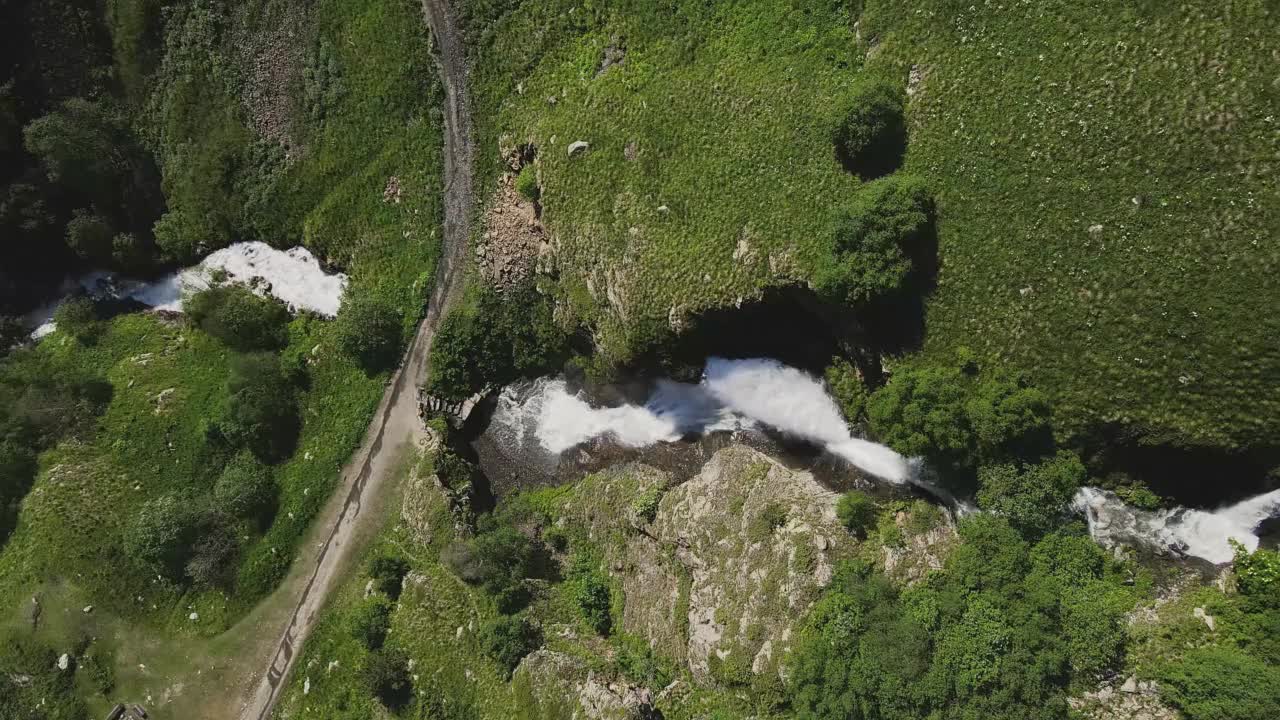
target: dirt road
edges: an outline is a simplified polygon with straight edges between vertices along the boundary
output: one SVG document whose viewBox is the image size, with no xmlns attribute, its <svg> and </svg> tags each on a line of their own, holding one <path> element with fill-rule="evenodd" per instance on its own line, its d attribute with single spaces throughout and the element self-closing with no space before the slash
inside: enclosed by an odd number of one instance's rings
<svg viewBox="0 0 1280 720">
<path fill-rule="evenodd" d="M 309 568 L 309 576 L 282 585 L 281 591 L 298 595 L 286 623 L 276 623 L 278 637 L 268 666 L 246 686 L 239 716 L 242 720 L 263 720 L 269 716 L 301 649 L 347 561 L 356 554 L 370 533 L 363 532 L 378 521 L 378 514 L 367 511 L 395 473 L 399 447 L 422 438 L 424 431 L 417 414 L 416 386 L 426 375 L 432 338 L 443 317 L 461 295 L 466 260 L 472 201 L 473 144 L 466 81 L 466 63 L 460 33 L 447 0 L 423 0 L 424 17 L 432 32 L 446 98 L 444 156 L 445 181 L 443 250 L 426 316 L 418 328 L 400 368 L 394 373 L 362 444 L 343 471 L 342 484 L 316 522 L 317 529 L 330 528 L 325 540 L 307 545 L 295 562 L 295 568 Z"/>
</svg>

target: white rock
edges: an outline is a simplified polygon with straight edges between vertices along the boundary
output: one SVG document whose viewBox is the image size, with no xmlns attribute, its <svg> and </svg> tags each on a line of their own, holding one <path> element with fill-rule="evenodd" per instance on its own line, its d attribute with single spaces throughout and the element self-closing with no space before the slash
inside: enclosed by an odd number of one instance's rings
<svg viewBox="0 0 1280 720">
<path fill-rule="evenodd" d="M 64 653 L 58 658 L 57 665 L 57 669 L 64 671 L 69 668 L 70 661 L 70 657 L 68 653 Z"/>
<path fill-rule="evenodd" d="M 371 578 L 367 583 L 364 589 L 364 597 L 367 598 L 373 594 L 374 590 L 374 582 Z"/>
<path fill-rule="evenodd" d="M 569 157 L 573 157 L 583 153 L 590 148 L 590 144 L 586 141 L 578 140 L 569 144 L 567 153 Z"/>
<path fill-rule="evenodd" d="M 95 606 L 91 605 L 87 605 L 83 608 L 82 613 L 88 614 L 92 612 Z"/>
<path fill-rule="evenodd" d="M 197 612 L 193 612 L 188 615 L 190 621 L 195 621 L 199 619 L 199 615 Z"/>
<path fill-rule="evenodd" d="M 1120 688 L 1121 692 L 1129 694 L 1134 694 L 1138 692 L 1136 676 L 1130 676 Z"/>
<path fill-rule="evenodd" d="M 308 676 L 304 681 L 303 695 L 308 695 L 311 687 L 311 682 L 309 677 Z"/>
<path fill-rule="evenodd" d="M 1202 620 L 1211 631 L 1216 631 L 1216 619 L 1214 616 L 1207 614 L 1205 608 L 1201 607 L 1195 607 L 1193 610 L 1193 616 Z"/>
</svg>

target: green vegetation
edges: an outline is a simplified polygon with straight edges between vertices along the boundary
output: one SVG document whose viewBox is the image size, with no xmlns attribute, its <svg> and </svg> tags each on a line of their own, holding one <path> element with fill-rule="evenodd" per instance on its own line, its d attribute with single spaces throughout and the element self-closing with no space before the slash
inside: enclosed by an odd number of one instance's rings
<svg viewBox="0 0 1280 720">
<path fill-rule="evenodd" d="M 356 637 L 371 651 L 375 651 L 383 647 L 390 627 L 390 617 L 393 607 L 386 597 L 375 595 L 368 598 L 355 609 L 352 621 L 352 630 Z"/>
<path fill-rule="evenodd" d="M 190 320 L 206 332 L 230 347 L 243 352 L 259 350 L 280 350 L 287 342 L 287 325 L 290 319 L 287 307 L 277 299 L 267 296 L 260 296 L 244 284 L 219 284 L 192 294 L 184 300 L 184 310 Z"/>
<path fill-rule="evenodd" d="M 567 574 L 567 580 L 574 585 L 574 600 L 588 625 L 598 634 L 608 636 L 612 630 L 613 620 L 611 613 L 612 598 L 607 575 L 600 569 L 598 561 L 588 555 L 581 554 L 576 556 Z"/>
<path fill-rule="evenodd" d="M 500 386 L 518 379 L 558 369 L 569 356 L 568 338 L 552 319 L 552 306 L 531 284 L 500 292 L 492 289 L 483 289 L 468 307 L 455 310 L 444 321 L 433 342 L 431 353 L 431 372 L 426 387 L 429 392 L 447 399 L 462 400 L 488 386 Z"/>
<path fill-rule="evenodd" d="M 213 488 L 213 497 L 218 507 L 234 517 L 259 520 L 269 520 L 269 516 L 274 509 L 277 490 L 269 467 L 264 465 L 249 452 L 240 452 L 228 462 Z"/>
<path fill-rule="evenodd" d="M 1191 720 L 1261 720 L 1274 717 L 1280 710 L 1280 669 L 1247 655 L 1219 648 L 1192 649 L 1177 665 L 1171 666 L 1161 681 L 1167 685 L 1164 695 Z"/>
<path fill-rule="evenodd" d="M 833 359 L 824 372 L 824 378 L 829 392 L 837 402 L 847 423 L 852 424 L 861 423 L 865 418 L 865 410 L 868 392 L 858 369 L 847 360 L 838 357 Z"/>
<path fill-rule="evenodd" d="M 340 350 L 370 372 L 381 372 L 394 367 L 399 359 L 403 321 L 391 306 L 375 299 L 350 296 L 344 302 L 337 319 L 336 328 L 336 342 Z"/>
<path fill-rule="evenodd" d="M 865 537 L 876 521 L 876 508 L 873 499 L 865 493 L 860 491 L 848 491 L 841 496 L 836 507 L 836 514 L 842 524 L 852 533 L 860 537 Z"/>
<path fill-rule="evenodd" d="M 540 190 L 537 179 L 536 169 L 531 163 L 523 167 L 517 177 L 516 182 L 516 189 L 518 193 L 527 199 L 532 202 L 537 202 L 540 197 Z"/>
<path fill-rule="evenodd" d="M 864 177 L 877 177 L 891 172 L 899 166 L 906 151 L 907 129 L 904 117 L 904 97 L 900 89 L 883 78 L 867 77 L 853 87 L 842 104 L 843 113 L 831 134 L 837 157 L 844 166 Z"/>
<path fill-rule="evenodd" d="M 467 542 L 457 541 L 446 548 L 440 560 L 463 581 L 483 588 L 494 600 L 501 613 L 510 614 L 519 611 L 530 600 L 525 581 L 534 575 L 535 549 L 529 539 L 509 524 L 494 521 L 490 516 L 485 516 L 488 523 L 476 537 Z"/>
<path fill-rule="evenodd" d="M 1059 524 L 1068 504 L 1076 491 L 1086 480 L 1086 471 L 1076 455 L 1067 451 L 1061 451 L 1054 457 L 1034 465 L 1020 465 L 1007 464 L 984 466 L 978 473 L 979 488 L 977 496 L 979 507 L 999 514 L 1027 537 L 1034 538 L 1043 535 Z"/>
<path fill-rule="evenodd" d="M 993 516 L 978 516 L 960 524 L 961 543 L 941 571 L 902 591 L 868 566 L 856 563 L 842 568 L 830 588 L 812 609 L 792 660 L 791 701 L 798 718 L 896 717 L 969 716 L 1067 717 L 1066 697 L 1074 677 L 1089 677 L 1118 663 L 1124 638 L 1123 614 L 1137 598 L 1112 560 L 1086 536 L 1053 535 L 1029 547 L 1007 523 Z"/>
<path fill-rule="evenodd" d="M 388 709 L 395 712 L 405 707 L 413 697 L 412 681 L 407 666 L 408 658 L 405 652 L 397 648 L 380 648 L 369 655 L 363 670 L 364 683 L 370 692 Z"/>
<path fill-rule="evenodd" d="M 66 333 L 80 342 L 86 344 L 91 344 L 95 342 L 102 331 L 103 325 L 99 319 L 95 305 L 88 297 L 75 297 L 69 299 L 58 306 L 53 318 L 54 322 Z"/>
<path fill-rule="evenodd" d="M 537 627 L 532 624 L 526 616 L 501 616 L 486 624 L 481 631 L 481 641 L 485 654 L 505 669 L 508 676 L 525 656 L 538 648 L 543 638 Z"/>
</svg>

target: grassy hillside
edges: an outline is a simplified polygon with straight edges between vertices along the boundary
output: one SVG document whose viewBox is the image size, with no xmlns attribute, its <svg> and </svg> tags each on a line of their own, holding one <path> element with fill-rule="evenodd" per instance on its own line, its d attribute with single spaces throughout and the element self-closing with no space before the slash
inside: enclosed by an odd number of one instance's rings
<svg viewBox="0 0 1280 720">
<path fill-rule="evenodd" d="M 110 17 L 117 40 L 116 68 L 138 100 L 134 117 L 160 161 L 168 208 L 192 222 L 178 237 L 199 240 L 189 248 L 196 255 L 237 239 L 262 239 L 282 247 L 300 242 L 351 276 L 349 295 L 393 309 L 406 342 L 425 308 L 439 251 L 441 130 L 436 108 L 440 97 L 419 6 L 411 2 L 264 2 L 230 7 L 198 0 L 171 6 L 160 23 L 156 3 L 118 1 Z M 206 643 L 238 620 L 282 580 L 298 544 L 339 478 L 340 469 L 360 440 L 386 383 L 387 372 L 367 372 L 339 350 L 337 323 L 308 315 L 293 318 L 280 357 L 285 366 L 299 369 L 298 413 L 301 423 L 294 451 L 270 469 L 277 492 L 267 524 L 239 523 L 232 578 L 222 586 L 208 587 L 160 579 L 149 565 L 125 551 L 126 537 L 145 503 L 170 493 L 207 498 L 226 461 L 213 431 L 229 404 L 228 382 L 237 352 L 184 319 L 125 313 L 103 322 L 97 337 L 83 341 L 62 330 L 2 361 L 0 380 L 20 390 L 24 376 L 54 368 L 68 376 L 104 379 L 110 386 L 102 415 L 40 456 L 35 484 L 20 507 L 14 532 L 0 551 L 0 601 L 5 629 L 65 652 L 80 635 L 112 635 L 95 649 L 106 666 L 119 665 L 115 689 L 79 683 L 95 714 L 117 698 L 136 702 L 157 689 L 155 667 L 193 694 L 199 685 L 159 650 L 179 641 L 188 661 L 214 646 Z M 32 595 L 59 617 L 32 630 L 27 613 Z M 217 639 L 217 653 L 235 659 L 236 649 Z"/>
<path fill-rule="evenodd" d="M 1237 450 L 1274 447 L 1279 356 L 1274 345 L 1275 237 L 1280 200 L 1274 181 L 1279 144 L 1271 46 L 1280 19 L 1269 3 L 1070 2 L 979 4 L 939 0 L 907 5 L 871 0 L 841 3 L 674 3 L 610 6 L 520 2 L 468 4 L 484 157 L 496 174 L 502 148 L 535 144 L 545 223 L 557 246 L 560 296 L 614 360 L 629 357 L 672 320 L 813 276 L 833 212 L 860 184 L 836 162 L 829 136 L 836 109 L 857 78 L 874 73 L 907 90 L 908 149 L 903 170 L 923 177 L 937 198 L 939 277 L 928 306 L 922 350 L 926 358 L 950 358 L 959 346 L 1021 372 L 1056 398 L 1064 430 L 1073 436 L 1114 427 L 1153 443 Z M 592 145 L 584 154 L 569 158 L 566 146 L 580 139 Z"/>
</svg>

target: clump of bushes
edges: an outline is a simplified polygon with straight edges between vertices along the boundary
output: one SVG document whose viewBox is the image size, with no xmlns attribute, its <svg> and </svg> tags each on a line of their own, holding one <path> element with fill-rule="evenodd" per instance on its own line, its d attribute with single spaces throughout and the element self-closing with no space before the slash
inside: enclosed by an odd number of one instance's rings
<svg viewBox="0 0 1280 720">
<path fill-rule="evenodd" d="M 1073 680 L 1116 667 L 1125 636 L 1123 614 L 1137 598 L 1110 567 L 1114 562 L 1086 536 L 1054 534 L 1032 547 L 1000 517 L 980 514 L 960 522 L 961 544 L 951 553 L 942 570 L 903 590 L 866 562 L 856 561 L 841 565 L 826 593 L 813 607 L 800 632 L 791 658 L 788 691 L 795 717 L 805 720 L 842 720 L 851 716 L 851 708 L 877 707 L 876 717 L 892 720 L 927 717 L 972 717 L 1067 718 L 1067 699 Z"/>
<path fill-rule="evenodd" d="M 502 385 L 523 377 L 530 377 L 561 366 L 569 355 L 569 338 L 554 322 L 550 301 L 528 284 L 499 293 L 491 289 L 483 291 L 472 309 L 453 312 L 445 319 L 433 342 L 431 353 L 431 370 L 426 389 L 436 396 L 461 401 L 489 385 Z"/>
<path fill-rule="evenodd" d="M 335 322 L 335 336 L 337 346 L 341 352 L 355 361 L 368 372 L 377 372 L 393 368 L 399 360 L 402 334 L 402 319 L 398 312 L 384 302 L 369 296 L 356 296 L 348 294 L 343 303 Z"/>
<path fill-rule="evenodd" d="M 228 384 L 229 400 L 223 418 L 217 425 L 217 431 L 235 448 L 246 448 L 262 462 L 271 463 L 285 459 L 292 453 L 300 427 L 297 403 L 297 389 L 283 369 L 277 356 L 267 353 L 254 353 L 233 358 Z"/>
<path fill-rule="evenodd" d="M 470 540 L 454 542 L 442 552 L 442 562 L 464 581 L 481 587 L 493 597 L 500 612 L 509 614 L 518 611 L 528 602 L 529 596 L 524 580 L 533 576 L 536 563 L 535 549 L 529 539 L 510 525 L 495 523 Z"/>
<path fill-rule="evenodd" d="M 90 298 L 82 296 L 69 298 L 60 304 L 55 311 L 53 319 L 58 329 L 85 344 L 93 344 L 101 334 L 103 328 L 103 324 L 99 317 L 94 303 Z"/>
<path fill-rule="evenodd" d="M 870 496 L 863 492 L 855 490 L 844 493 L 838 501 L 836 510 L 837 516 L 841 523 L 853 534 L 859 537 L 865 537 L 870 529 L 875 525 L 877 513 L 874 502 Z"/>
<path fill-rule="evenodd" d="M 1268 720 L 1280 716 L 1280 668 L 1232 648 L 1222 647 L 1192 649 L 1177 662 L 1169 663 L 1160 675 L 1161 694 L 1182 712 L 1188 720 Z"/>
<path fill-rule="evenodd" d="M 270 468 L 263 464 L 248 451 L 236 454 L 225 467 L 214 486 L 213 496 L 217 506 L 234 517 L 261 520 L 265 520 L 274 507 L 276 496 L 276 487 Z"/>
<path fill-rule="evenodd" d="M 977 501 L 981 508 L 1001 514 L 1015 528 L 1029 538 L 1040 537 L 1056 526 L 1075 492 L 1085 481 L 1087 473 L 1079 458 L 1069 451 L 1060 451 L 1056 456 L 1035 464 L 1021 464 L 1007 463 L 985 466 L 979 470 Z"/>
<path fill-rule="evenodd" d="M 233 349 L 244 352 L 271 350 L 280 350 L 287 342 L 286 326 L 290 319 L 287 307 L 277 299 L 258 295 L 245 285 L 236 283 L 229 284 L 215 283 L 206 289 L 195 293 L 184 300 L 184 308 L 189 319 L 200 328 Z"/>
<path fill-rule="evenodd" d="M 404 580 L 410 569 L 408 562 L 400 557 L 385 555 L 380 555 L 373 560 L 370 567 L 370 574 L 375 581 L 378 589 L 383 593 L 394 600 L 399 598 L 401 594 Z"/>
<path fill-rule="evenodd" d="M 385 597 L 380 595 L 373 595 L 362 602 L 353 612 L 351 623 L 352 634 L 369 650 L 377 650 L 383 647 L 390 628 L 390 618 L 393 604 Z"/>
<path fill-rule="evenodd" d="M 920 178 L 896 174 L 867 184 L 858 190 L 851 202 L 837 209 L 828 242 L 830 259 L 820 265 L 811 282 L 818 293 L 832 301 L 860 308 L 906 289 L 915 267 L 913 258 L 925 251 L 933 220 L 933 201 L 924 183 Z"/>
<path fill-rule="evenodd" d="M 839 406 L 842 414 L 847 423 L 854 424 L 861 422 L 865 415 L 865 409 L 868 393 L 858 370 L 851 362 L 836 356 L 824 371 L 824 377 L 828 390 Z"/>
<path fill-rule="evenodd" d="M 664 490 L 661 486 L 654 485 L 639 495 L 632 501 L 632 511 L 639 522 L 646 525 L 652 523 L 655 519 Z"/>
<path fill-rule="evenodd" d="M 569 577 L 573 587 L 573 597 L 582 615 L 592 629 L 600 635 L 608 636 L 612 629 L 611 601 L 612 597 L 607 577 L 589 557 L 578 555 L 570 571 Z"/>
<path fill-rule="evenodd" d="M 412 681 L 408 668 L 408 655 L 400 648 L 382 647 L 367 656 L 361 675 L 364 683 L 369 692 L 389 710 L 396 712 L 407 706 L 413 697 Z"/>
<path fill-rule="evenodd" d="M 145 503 L 125 529 L 123 544 L 127 554 L 175 583 L 191 582 L 199 587 L 225 586 L 229 581 L 239 549 L 231 518 L 202 499 L 168 493 Z"/>
<path fill-rule="evenodd" d="M 948 484 L 963 490 L 971 488 L 978 465 L 1018 460 L 1032 462 L 1052 452 L 1051 406 L 1044 393 L 1016 379 L 981 374 L 949 366 L 924 366 L 897 371 L 888 383 L 870 396 L 866 410 L 872 432 L 900 453 L 913 457 L 924 457 Z"/>
<path fill-rule="evenodd" d="M 894 85 L 880 78 L 869 78 L 857 83 L 843 104 L 841 115 L 832 132 L 832 139 L 838 161 L 847 169 L 864 177 L 873 178 L 892 172 L 900 165 L 906 148 L 907 130 L 904 115 L 903 92 Z"/>
<path fill-rule="evenodd" d="M 524 657 L 535 650 L 541 645 L 542 639 L 539 629 L 524 616 L 502 616 L 483 625 L 480 636 L 484 653 L 502 667 L 508 677 Z"/>
</svg>

